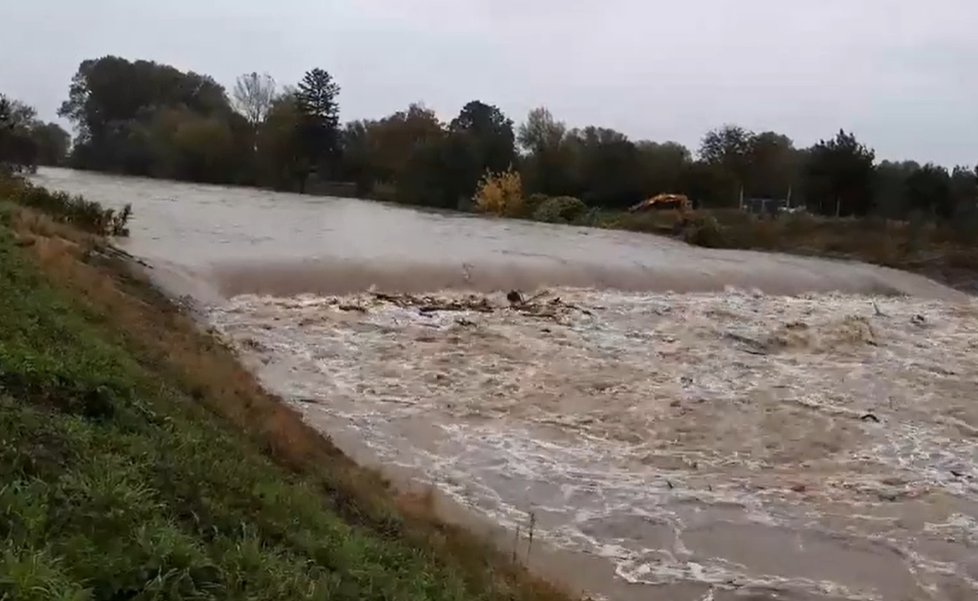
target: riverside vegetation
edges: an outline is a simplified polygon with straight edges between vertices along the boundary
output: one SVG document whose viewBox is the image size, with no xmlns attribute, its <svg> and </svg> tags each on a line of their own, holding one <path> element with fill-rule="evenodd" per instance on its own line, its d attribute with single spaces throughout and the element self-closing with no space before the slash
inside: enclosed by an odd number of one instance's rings
<svg viewBox="0 0 978 601">
<path fill-rule="evenodd" d="M 425 495 L 394 495 L 377 475 L 356 466 L 277 399 L 265 393 L 221 341 L 197 330 L 195 322 L 146 283 L 103 237 L 108 222 L 120 234 L 126 220 L 70 198 L 6 179 L 0 192 L 0 434 L 0 598 L 21 600 L 172 599 L 487 599 L 555 600 L 566 598 L 464 532 L 437 522 Z"/>
<path fill-rule="evenodd" d="M 653 211 L 639 213 L 591 208 L 575 197 L 549 197 L 539 194 L 524 195 L 520 174 L 512 170 L 495 174 L 488 174 L 480 180 L 474 199 L 476 210 L 492 215 L 574 225 L 627 230 L 678 237 L 690 244 L 709 248 L 750 249 L 859 260 L 886 266 L 918 272 L 969 292 L 978 292 L 978 225 L 968 220 L 936 221 L 916 217 L 908 221 L 887 219 L 877 216 L 837 218 L 801 213 L 773 217 L 753 215 L 736 209 L 702 209 L 685 214 L 675 210 Z"/>
</svg>

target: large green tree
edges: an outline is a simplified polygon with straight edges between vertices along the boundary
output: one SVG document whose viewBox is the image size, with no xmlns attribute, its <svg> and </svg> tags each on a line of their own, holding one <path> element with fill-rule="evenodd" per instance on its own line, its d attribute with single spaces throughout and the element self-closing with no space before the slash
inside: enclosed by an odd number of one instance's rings
<svg viewBox="0 0 978 601">
<path fill-rule="evenodd" d="M 515 135 L 512 122 L 496 107 L 477 100 L 465 105 L 443 135 L 426 137 L 414 148 L 398 182 L 398 197 L 404 202 L 449 208 L 465 207 L 470 202 L 480 178 L 488 171 L 498 172 L 516 166 Z"/>
<path fill-rule="evenodd" d="M 368 123 L 367 130 L 373 163 L 379 181 L 395 183 L 401 178 L 414 151 L 427 142 L 441 139 L 445 133 L 441 124 L 433 111 L 421 104 L 412 104 L 404 111 L 400 111 L 376 122 Z"/>
<path fill-rule="evenodd" d="M 358 194 L 365 195 L 372 192 L 379 177 L 379 171 L 373 151 L 371 130 L 375 127 L 376 122 L 368 120 L 359 120 L 346 123 L 340 134 L 340 142 L 342 149 L 339 171 L 339 177 L 345 181 L 350 181 L 356 183 Z"/>
<path fill-rule="evenodd" d="M 750 150 L 748 174 L 748 186 L 745 193 L 754 196 L 770 198 L 786 198 L 789 192 L 793 192 L 800 178 L 801 155 L 794 147 L 792 140 L 787 136 L 771 131 L 767 131 L 752 136 Z"/>
<path fill-rule="evenodd" d="M 638 148 L 623 133 L 607 128 L 590 126 L 580 130 L 575 130 L 570 133 L 571 144 L 577 154 L 578 190 L 577 195 L 589 205 L 599 207 L 624 208 L 642 200 L 642 165 Z"/>
<path fill-rule="evenodd" d="M 498 107 L 475 100 L 466 104 L 455 119 L 450 123 L 449 130 L 452 135 L 464 141 L 469 147 L 474 159 L 473 169 L 476 181 L 485 170 L 496 172 L 507 169 L 516 164 L 515 134 L 512 120 L 505 116 Z M 475 188 L 475 180 L 471 187 Z"/>
<path fill-rule="evenodd" d="M 804 183 L 807 203 L 810 209 L 825 215 L 858 216 L 866 215 L 872 207 L 875 153 L 857 140 L 853 134 L 841 130 L 834 139 L 819 141 L 808 152 Z"/>
<path fill-rule="evenodd" d="M 37 147 L 37 164 L 55 166 L 64 165 L 67 159 L 71 141 L 71 136 L 65 129 L 58 124 L 53 122 L 45 123 L 39 122 L 31 128 L 30 134 Z"/>
<path fill-rule="evenodd" d="M 470 141 L 461 136 L 448 134 L 440 138 L 427 140 L 413 152 L 406 169 L 397 185 L 397 197 L 402 202 L 450 209 L 465 208 L 470 205 L 472 196 L 480 175 L 478 168 L 480 158 Z"/>
<path fill-rule="evenodd" d="M 978 168 L 972 170 L 963 166 L 956 166 L 951 175 L 950 185 L 952 201 L 956 215 L 967 215 L 973 217 L 978 213 Z"/>
<path fill-rule="evenodd" d="M 72 159 L 75 165 L 84 168 L 207 181 L 238 182 L 248 169 L 248 149 L 253 142 L 244 118 L 234 112 L 224 89 L 211 78 L 191 72 L 182 72 L 170 66 L 143 60 L 131 62 L 120 57 L 107 56 L 97 59 L 83 61 L 72 80 L 68 98 L 62 105 L 58 113 L 71 121 L 77 132 Z M 221 146 L 221 136 L 214 140 L 202 135 L 170 135 L 176 129 L 191 132 L 207 122 L 211 133 L 230 131 L 233 145 L 243 148 L 228 149 L 227 159 L 200 158 L 212 157 L 215 145 Z M 185 143 L 189 138 L 204 146 L 196 149 L 187 149 Z M 172 123 L 177 114 L 188 122 L 181 128 Z M 174 169 L 174 165 L 186 165 L 186 170 Z M 199 158 L 183 160 L 192 155 Z"/>
<path fill-rule="evenodd" d="M 12 101 L 0 93 L 0 172 L 19 171 L 25 168 L 30 168 L 33 164 L 33 157 L 26 157 L 23 148 L 24 140 L 19 133 L 14 118 L 14 107 Z"/>
<path fill-rule="evenodd" d="M 883 217 L 893 219 L 901 219 L 907 216 L 911 209 L 909 197 L 908 179 L 921 168 L 918 163 L 911 161 L 896 162 L 884 160 L 876 166 L 873 177 L 873 203 L 874 211 Z"/>
<path fill-rule="evenodd" d="M 525 155 L 521 162 L 524 187 L 529 192 L 557 196 L 572 195 L 578 192 L 576 181 L 577 157 L 573 144 L 569 141 L 567 127 L 563 122 L 556 119 L 546 107 L 540 107 L 530 111 L 525 122 L 519 126 L 518 139 Z"/>
<path fill-rule="evenodd" d="M 218 176 L 231 170 L 235 161 L 235 135 L 228 121 L 215 116 L 205 116 L 180 108 L 168 108 L 158 112 L 151 126 L 149 138 L 151 144 L 158 144 L 151 155 L 156 162 L 151 169 L 154 176 L 206 182 L 219 180 Z"/>
<path fill-rule="evenodd" d="M 547 107 L 538 107 L 530 111 L 525 122 L 518 127 L 518 140 L 524 151 L 530 154 L 540 154 L 558 146 L 563 142 L 567 131 L 566 125 L 562 122 L 555 119 Z"/>
<path fill-rule="evenodd" d="M 709 131 L 703 138 L 699 151 L 699 159 L 712 168 L 725 172 L 726 179 L 731 179 L 735 184 L 735 188 L 729 191 L 730 196 L 735 197 L 742 191 L 749 193 L 755 134 L 745 128 L 735 125 L 726 125 L 720 128 Z"/>
<path fill-rule="evenodd" d="M 295 97 L 300 118 L 298 136 L 299 145 L 308 165 L 319 172 L 321 177 L 331 177 L 338 164 L 340 147 L 339 112 L 338 97 L 341 89 L 327 70 L 315 68 L 306 73 L 300 82 Z"/>
<path fill-rule="evenodd" d="M 681 191 L 683 184 L 683 178 L 692 161 L 691 153 L 685 146 L 676 142 L 669 142 L 659 143 L 647 141 L 639 141 L 637 145 L 642 177 L 642 196 L 649 197 L 663 193 L 675 193 Z"/>
<path fill-rule="evenodd" d="M 297 100 L 294 94 L 286 94 L 279 97 L 273 102 L 265 119 L 259 127 L 256 138 L 255 165 L 259 182 L 263 185 L 283 190 L 296 190 L 301 189 L 311 168 L 299 142 L 301 115 Z"/>
<path fill-rule="evenodd" d="M 738 206 L 739 199 L 737 194 L 732 192 L 738 188 L 739 183 L 733 174 L 719 166 L 698 159 L 688 165 L 682 173 L 679 190 L 690 198 L 695 206 L 699 208 L 733 208 Z"/>
<path fill-rule="evenodd" d="M 78 130 L 81 143 L 97 142 L 110 133 L 114 126 L 144 117 L 156 108 L 168 106 L 182 106 L 194 112 L 205 114 L 222 113 L 230 108 L 223 88 L 209 77 L 190 72 L 184 73 L 170 66 L 142 60 L 133 62 L 114 56 L 108 56 L 98 59 L 83 61 L 72 80 L 68 98 L 61 106 L 59 114 L 71 120 Z"/>
<path fill-rule="evenodd" d="M 67 151 L 66 132 L 55 123 L 45 123 L 38 119 L 35 108 L 16 100 L 11 100 L 0 94 L 0 165 L 4 171 L 33 172 L 37 165 L 53 165 L 62 164 Z"/>
<path fill-rule="evenodd" d="M 342 132 L 342 162 L 341 177 L 357 183 L 361 192 L 375 191 L 376 184 L 383 184 L 385 191 L 399 185 L 415 152 L 430 142 L 437 142 L 445 135 L 445 131 L 433 111 L 420 104 L 411 104 L 405 111 L 399 111 L 380 120 L 361 120 L 347 123 Z"/>
<path fill-rule="evenodd" d="M 951 191 L 951 178 L 946 168 L 929 163 L 911 173 L 905 183 L 907 190 L 906 196 L 911 210 L 927 214 L 936 215 L 946 219 L 951 217 L 955 211 Z"/>
</svg>

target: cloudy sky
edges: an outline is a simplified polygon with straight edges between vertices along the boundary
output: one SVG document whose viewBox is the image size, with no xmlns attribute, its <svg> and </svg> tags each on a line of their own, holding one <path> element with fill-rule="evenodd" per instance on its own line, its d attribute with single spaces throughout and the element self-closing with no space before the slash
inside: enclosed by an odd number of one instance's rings
<svg viewBox="0 0 978 601">
<path fill-rule="evenodd" d="M 594 124 L 620 129 L 634 138 L 680 141 L 695 148 L 705 130 L 726 123 L 784 132 L 805 146 L 842 128 L 853 131 L 883 158 L 909 158 L 946 164 L 978 164 L 978 5 L 974 0 L 472 0 L 174 0 L 147 2 L 133 0 L 9 0 L 0 11 L 0 90 L 37 106 L 44 118 L 53 118 L 80 60 L 107 54 L 150 59 L 211 75 L 229 88 L 236 75 L 248 71 L 270 72 L 281 84 L 294 83 L 305 70 L 318 65 L 332 72 L 341 85 L 343 118 L 377 117 L 421 100 L 448 119 L 467 101 L 476 98 L 498 105 L 517 122 L 534 106 L 545 105 L 571 126 Z"/>
</svg>

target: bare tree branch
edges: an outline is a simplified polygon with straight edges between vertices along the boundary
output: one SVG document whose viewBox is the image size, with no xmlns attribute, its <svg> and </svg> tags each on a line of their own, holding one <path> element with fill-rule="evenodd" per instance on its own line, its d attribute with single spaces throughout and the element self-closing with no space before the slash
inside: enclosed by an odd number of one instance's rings
<svg viewBox="0 0 978 601">
<path fill-rule="evenodd" d="M 232 95 L 235 108 L 255 126 L 263 122 L 269 111 L 276 96 L 276 82 L 270 75 L 253 72 L 238 77 Z"/>
</svg>

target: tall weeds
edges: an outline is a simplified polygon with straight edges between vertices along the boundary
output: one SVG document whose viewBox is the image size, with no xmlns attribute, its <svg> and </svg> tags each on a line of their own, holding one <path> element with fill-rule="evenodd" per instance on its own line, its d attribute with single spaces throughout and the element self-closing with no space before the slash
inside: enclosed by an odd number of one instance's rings
<svg viewBox="0 0 978 601">
<path fill-rule="evenodd" d="M 127 204 L 120 210 L 102 207 L 99 203 L 87 200 L 81 196 L 58 191 L 50 191 L 43 187 L 35 185 L 19 177 L 0 175 L 0 200 L 7 200 L 17 204 L 42 211 L 58 222 L 65 223 L 87 232 L 98 235 L 124 237 L 129 235 L 128 222 L 132 214 L 131 205 Z"/>
</svg>

